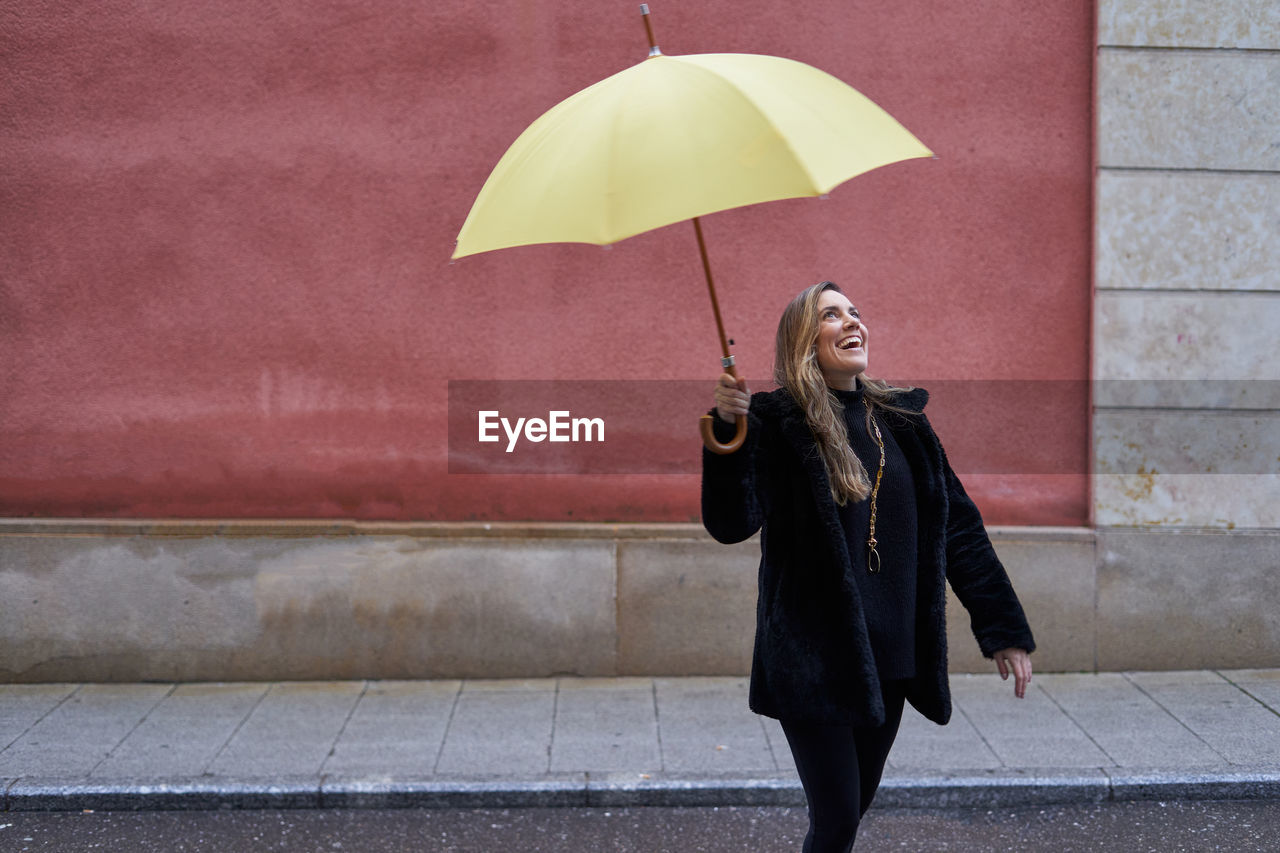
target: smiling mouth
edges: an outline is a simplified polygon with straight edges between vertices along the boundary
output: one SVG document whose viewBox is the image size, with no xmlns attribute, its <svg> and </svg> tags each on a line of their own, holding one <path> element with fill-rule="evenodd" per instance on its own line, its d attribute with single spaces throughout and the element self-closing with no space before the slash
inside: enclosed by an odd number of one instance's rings
<svg viewBox="0 0 1280 853">
<path fill-rule="evenodd" d="M 854 336 L 838 343 L 837 348 L 844 350 L 848 350 L 862 347 L 863 342 L 861 337 L 857 336 Z"/>
</svg>

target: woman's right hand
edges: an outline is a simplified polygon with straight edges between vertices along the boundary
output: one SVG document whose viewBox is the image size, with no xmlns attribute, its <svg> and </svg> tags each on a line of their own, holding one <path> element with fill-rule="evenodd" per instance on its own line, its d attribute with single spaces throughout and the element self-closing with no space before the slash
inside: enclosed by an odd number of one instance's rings
<svg viewBox="0 0 1280 853">
<path fill-rule="evenodd" d="M 745 378 L 737 378 L 726 372 L 720 375 L 715 390 L 715 406 L 719 417 L 723 420 L 731 423 L 736 422 L 737 415 L 747 415 L 750 399 Z"/>
</svg>

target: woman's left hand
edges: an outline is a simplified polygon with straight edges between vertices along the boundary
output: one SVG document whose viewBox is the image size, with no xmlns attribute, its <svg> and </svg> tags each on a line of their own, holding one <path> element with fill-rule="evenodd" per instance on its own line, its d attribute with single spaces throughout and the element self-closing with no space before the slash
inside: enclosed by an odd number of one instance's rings
<svg viewBox="0 0 1280 853">
<path fill-rule="evenodd" d="M 1011 671 L 1015 677 L 1015 696 L 1020 699 L 1024 698 L 1026 686 L 1032 679 L 1032 664 L 1028 653 L 1020 648 L 1006 648 L 995 653 L 994 658 L 996 662 L 1002 679 L 1007 680 Z"/>
</svg>

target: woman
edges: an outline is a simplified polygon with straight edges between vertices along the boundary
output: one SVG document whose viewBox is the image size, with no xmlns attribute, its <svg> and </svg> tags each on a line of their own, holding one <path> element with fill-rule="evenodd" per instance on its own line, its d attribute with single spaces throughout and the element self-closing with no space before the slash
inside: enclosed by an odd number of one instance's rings
<svg viewBox="0 0 1280 853">
<path fill-rule="evenodd" d="M 948 722 L 951 709 L 946 667 L 945 584 L 948 580 L 968 612 L 982 653 L 995 659 L 1002 678 L 1015 677 L 1015 696 L 1022 698 L 1031 676 L 1032 634 L 1007 575 L 995 554 L 977 510 L 952 471 L 923 410 L 929 395 L 921 389 L 898 389 L 866 376 L 868 330 L 852 303 L 834 283 L 824 281 L 801 292 L 784 310 L 776 337 L 775 391 L 748 396 L 745 383 L 723 373 L 715 390 L 716 432 L 727 441 L 737 414 L 749 420 L 746 444 L 732 455 L 703 454 L 702 509 L 704 526 L 718 541 L 734 544 L 762 530 L 757 622 L 750 687 L 750 708 L 781 721 L 808 801 L 810 826 L 803 851 L 848 851 L 858 826 L 874 795 L 906 701 L 939 725 Z"/>
</svg>

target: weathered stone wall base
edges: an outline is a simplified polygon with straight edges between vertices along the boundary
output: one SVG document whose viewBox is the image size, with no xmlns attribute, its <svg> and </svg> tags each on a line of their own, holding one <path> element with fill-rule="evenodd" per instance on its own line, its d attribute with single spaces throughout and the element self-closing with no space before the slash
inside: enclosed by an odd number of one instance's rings
<svg viewBox="0 0 1280 853">
<path fill-rule="evenodd" d="M 229 680 L 740 674 L 749 671 L 756 588 L 757 541 L 722 547 L 695 525 L 427 525 L 297 522 L 110 522 L 9 520 L 0 524 L 0 681 Z M 1280 591 L 1270 582 L 1280 561 L 1280 532 L 1242 533 L 994 527 L 992 537 L 1019 591 L 1038 637 L 1037 667 L 1043 671 L 1276 666 L 1280 661 Z M 951 667 L 958 672 L 989 670 L 969 632 L 968 619 L 953 597 L 950 615 Z"/>
</svg>

